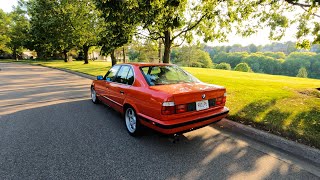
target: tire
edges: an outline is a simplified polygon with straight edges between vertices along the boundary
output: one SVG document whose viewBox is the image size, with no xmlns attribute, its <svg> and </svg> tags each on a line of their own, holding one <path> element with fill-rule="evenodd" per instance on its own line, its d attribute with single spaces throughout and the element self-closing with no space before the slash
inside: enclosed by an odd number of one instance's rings
<svg viewBox="0 0 320 180">
<path fill-rule="evenodd" d="M 96 92 L 93 87 L 92 85 L 91 90 L 91 99 L 94 104 L 98 104 L 99 103 L 99 99 L 97 97 Z"/>
<path fill-rule="evenodd" d="M 135 110 L 131 107 L 129 107 L 125 109 L 124 119 L 125 121 L 126 128 L 128 132 L 131 136 L 136 136 L 140 135 L 142 126 L 139 121 L 136 115 L 136 114 Z"/>
</svg>

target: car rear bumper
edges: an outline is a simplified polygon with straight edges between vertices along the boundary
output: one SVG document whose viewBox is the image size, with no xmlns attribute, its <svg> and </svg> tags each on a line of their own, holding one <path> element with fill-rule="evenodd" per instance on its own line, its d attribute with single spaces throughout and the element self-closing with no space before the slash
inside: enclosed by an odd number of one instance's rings
<svg viewBox="0 0 320 180">
<path fill-rule="evenodd" d="M 228 112 L 229 114 L 229 109 L 225 107 L 220 111 L 215 113 L 209 116 L 197 118 L 190 121 L 183 122 L 179 123 L 171 123 L 167 121 L 166 124 L 160 121 L 147 117 L 140 115 L 139 114 L 139 119 L 142 124 L 148 127 L 160 132 L 164 134 L 174 134 L 181 133 L 194 130 L 208 125 L 212 123 L 216 122 L 227 116 Z"/>
</svg>

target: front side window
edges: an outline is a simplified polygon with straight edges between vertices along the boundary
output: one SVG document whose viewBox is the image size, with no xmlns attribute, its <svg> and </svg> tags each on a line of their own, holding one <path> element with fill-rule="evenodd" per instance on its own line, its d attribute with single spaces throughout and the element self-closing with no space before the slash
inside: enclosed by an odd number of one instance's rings
<svg viewBox="0 0 320 180">
<path fill-rule="evenodd" d="M 110 82 L 114 81 L 114 79 L 120 67 L 121 66 L 113 66 L 107 73 L 104 78 L 105 80 Z"/>
<path fill-rule="evenodd" d="M 150 86 L 159 85 L 171 84 L 186 83 L 199 82 L 199 80 L 194 77 L 177 66 L 146 66 L 140 68 L 146 80 Z"/>
</svg>

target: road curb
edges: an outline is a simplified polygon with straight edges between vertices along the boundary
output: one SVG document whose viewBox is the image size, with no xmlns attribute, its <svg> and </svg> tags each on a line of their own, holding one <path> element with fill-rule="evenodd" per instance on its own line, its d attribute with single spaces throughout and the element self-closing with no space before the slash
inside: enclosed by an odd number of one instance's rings
<svg viewBox="0 0 320 180">
<path fill-rule="evenodd" d="M 320 150 L 315 148 L 310 147 L 284 138 L 252 127 L 233 121 L 232 121 L 225 118 L 215 124 L 219 126 L 244 135 L 250 138 L 268 145 L 273 147 L 279 149 L 308 161 L 312 162 L 315 165 L 320 167 Z M 50 68 L 63 71 L 69 73 L 93 80 L 97 77 L 90 75 L 86 74 L 65 69 L 53 67 L 44 66 L 39 63 L 39 66 Z"/>
<path fill-rule="evenodd" d="M 270 133 L 248 126 L 244 125 L 240 123 L 229 120 L 224 118 L 224 119 L 219 122 L 215 123 L 221 127 L 226 128 L 234 132 L 240 133 L 248 137 L 268 145 L 281 150 L 286 151 L 286 152 L 312 162 L 315 166 L 320 166 L 320 150 L 298 143 Z"/>
</svg>

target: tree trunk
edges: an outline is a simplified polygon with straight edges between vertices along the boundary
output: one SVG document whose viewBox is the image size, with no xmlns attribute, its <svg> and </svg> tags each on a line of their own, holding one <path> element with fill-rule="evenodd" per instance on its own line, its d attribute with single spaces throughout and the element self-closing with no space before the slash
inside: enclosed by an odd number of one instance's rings
<svg viewBox="0 0 320 180">
<path fill-rule="evenodd" d="M 115 50 L 112 50 L 111 52 L 111 56 L 112 66 L 118 63 L 117 62 L 115 55 Z"/>
<path fill-rule="evenodd" d="M 124 45 L 122 50 L 123 52 L 122 51 L 123 54 L 123 63 L 126 63 L 125 48 Z"/>
<path fill-rule="evenodd" d="M 89 46 L 85 45 L 83 46 L 84 56 L 84 64 L 88 64 L 89 63 L 88 58 L 89 60 L 88 56 Z"/>
<path fill-rule="evenodd" d="M 67 50 L 63 50 L 64 58 L 64 62 L 68 62 L 68 51 Z"/>
<path fill-rule="evenodd" d="M 169 63 L 170 61 L 171 45 L 172 45 L 171 32 L 172 31 L 168 30 L 164 32 L 165 36 L 164 47 L 164 52 L 163 63 Z"/>
<path fill-rule="evenodd" d="M 162 57 L 161 58 L 162 53 L 161 55 L 161 50 L 162 44 L 161 43 L 161 39 L 159 39 L 159 42 L 158 51 L 159 63 L 161 63 Z"/>
<path fill-rule="evenodd" d="M 18 61 L 17 48 L 14 47 L 13 50 L 13 58 L 17 61 Z"/>
</svg>

